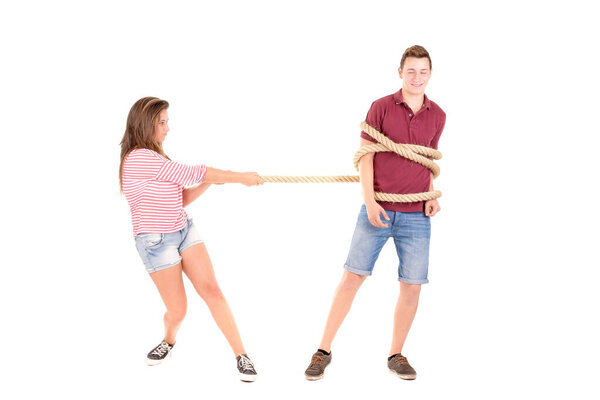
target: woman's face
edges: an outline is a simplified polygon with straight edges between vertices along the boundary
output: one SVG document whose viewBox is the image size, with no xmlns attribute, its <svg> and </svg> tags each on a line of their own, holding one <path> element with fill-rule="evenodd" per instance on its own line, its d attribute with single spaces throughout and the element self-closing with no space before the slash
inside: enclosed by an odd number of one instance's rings
<svg viewBox="0 0 600 400">
<path fill-rule="evenodd" d="M 155 139 L 157 143 L 161 143 L 165 140 L 167 133 L 170 130 L 168 126 L 168 113 L 166 109 L 160 112 L 158 120 L 155 127 Z"/>
</svg>

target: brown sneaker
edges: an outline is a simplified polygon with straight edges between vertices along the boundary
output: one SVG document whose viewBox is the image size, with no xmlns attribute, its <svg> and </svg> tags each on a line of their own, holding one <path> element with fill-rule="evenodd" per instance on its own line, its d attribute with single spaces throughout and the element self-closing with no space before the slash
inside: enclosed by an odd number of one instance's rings
<svg viewBox="0 0 600 400">
<path fill-rule="evenodd" d="M 328 366 L 331 361 L 332 356 L 330 352 L 329 356 L 325 354 L 320 351 L 313 354 L 310 365 L 308 367 L 305 372 L 305 378 L 312 381 L 321 379 L 323 377 L 325 368 Z"/>
<path fill-rule="evenodd" d="M 411 367 L 406 358 L 400 354 L 396 354 L 388 360 L 388 367 L 391 373 L 393 373 L 402 379 L 409 380 L 415 380 L 417 375 L 415 370 Z"/>
</svg>

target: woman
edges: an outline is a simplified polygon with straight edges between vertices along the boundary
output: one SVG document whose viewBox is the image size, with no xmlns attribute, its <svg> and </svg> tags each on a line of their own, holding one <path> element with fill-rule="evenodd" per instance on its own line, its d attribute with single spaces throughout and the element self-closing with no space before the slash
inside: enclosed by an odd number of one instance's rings
<svg viewBox="0 0 600 400">
<path fill-rule="evenodd" d="M 177 332 L 186 313 L 187 301 L 181 272 L 186 274 L 197 292 L 207 304 L 213 317 L 235 353 L 240 379 L 244 381 L 254 381 L 257 375 L 253 364 L 247 356 L 231 311 L 217 283 L 211 262 L 202 238 L 183 208 L 203 194 L 211 184 L 236 183 L 252 186 L 264 183 L 255 172 L 242 173 L 215 169 L 202 165 L 188 166 L 171 161 L 164 152 L 162 145 L 168 132 L 168 102 L 154 97 L 146 97 L 137 101 L 129 112 L 125 133 L 121 142 L 121 154 L 120 177 L 121 189 L 128 201 L 131 209 L 134 235 L 137 249 L 167 309 L 164 315 L 165 336 L 161 343 L 148 353 L 146 362 L 150 365 L 159 364 L 169 356 L 174 345 Z"/>
</svg>

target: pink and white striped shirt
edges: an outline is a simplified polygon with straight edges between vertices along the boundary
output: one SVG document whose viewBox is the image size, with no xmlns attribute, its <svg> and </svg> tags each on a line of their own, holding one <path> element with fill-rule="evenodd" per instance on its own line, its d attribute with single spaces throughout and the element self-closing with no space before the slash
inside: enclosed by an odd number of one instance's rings
<svg viewBox="0 0 600 400">
<path fill-rule="evenodd" d="M 182 206 L 182 195 L 184 187 L 202 183 L 205 177 L 206 171 L 205 165 L 188 166 L 171 161 L 149 149 L 134 149 L 126 157 L 123 164 L 123 191 L 131 209 L 134 237 L 140 233 L 170 233 L 175 232 L 183 228 L 187 222 L 187 214 Z"/>
</svg>

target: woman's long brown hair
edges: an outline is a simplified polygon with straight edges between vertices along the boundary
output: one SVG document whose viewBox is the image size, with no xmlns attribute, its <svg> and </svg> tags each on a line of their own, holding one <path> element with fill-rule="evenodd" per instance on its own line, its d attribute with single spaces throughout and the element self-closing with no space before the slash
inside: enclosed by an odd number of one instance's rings
<svg viewBox="0 0 600 400">
<path fill-rule="evenodd" d="M 139 148 L 144 148 L 152 150 L 168 158 L 164 152 L 162 147 L 162 143 L 157 143 L 155 139 L 155 127 L 161 111 L 168 109 L 169 105 L 167 101 L 154 97 L 144 97 L 135 102 L 129 112 L 125 132 L 120 143 L 121 147 L 121 158 L 119 172 L 119 179 L 122 192 L 123 179 L 122 175 L 123 163 L 125 159 L 131 150 Z"/>
</svg>

